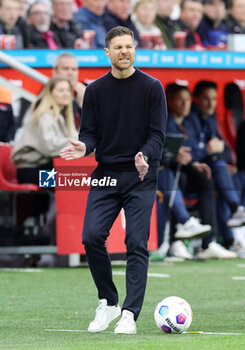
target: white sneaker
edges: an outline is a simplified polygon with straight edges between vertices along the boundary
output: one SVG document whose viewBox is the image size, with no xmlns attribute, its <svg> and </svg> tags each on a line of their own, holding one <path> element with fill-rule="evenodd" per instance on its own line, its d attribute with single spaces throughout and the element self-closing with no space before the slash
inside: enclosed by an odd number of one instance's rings
<svg viewBox="0 0 245 350">
<path fill-rule="evenodd" d="M 137 329 L 135 320 L 134 319 L 134 313 L 128 310 L 123 310 L 122 312 L 122 316 L 118 323 L 117 323 L 115 328 L 114 331 L 115 334 L 135 334 L 137 333 Z"/>
<path fill-rule="evenodd" d="M 185 245 L 182 241 L 178 240 L 178 241 L 173 242 L 170 248 L 170 254 L 173 256 L 182 258 L 187 259 L 192 259 L 193 257 L 187 249 Z"/>
<path fill-rule="evenodd" d="M 233 259 L 237 258 L 237 254 L 236 252 L 225 249 L 224 247 L 219 244 L 215 242 L 211 242 L 208 246 L 208 248 L 201 251 L 197 253 L 197 257 L 201 259 Z"/>
<path fill-rule="evenodd" d="M 194 217 L 190 217 L 184 224 L 180 224 L 180 223 L 176 225 L 177 230 L 174 234 L 175 238 L 182 239 L 191 239 L 200 237 L 205 236 L 207 232 L 211 231 L 211 226 L 209 225 L 202 225 L 198 219 Z"/>
<path fill-rule="evenodd" d="M 115 306 L 109 306 L 107 305 L 107 301 L 106 299 L 102 299 L 100 300 L 99 301 L 99 305 L 96 310 L 96 314 L 94 320 L 89 324 L 88 331 L 91 332 L 99 332 L 104 330 L 108 328 L 110 322 L 114 320 L 116 318 L 121 315 L 121 310 L 119 305 Z"/>
<path fill-rule="evenodd" d="M 236 211 L 227 222 L 227 225 L 230 227 L 237 227 L 244 226 L 245 224 L 245 207 L 243 206 L 239 206 Z"/>
</svg>

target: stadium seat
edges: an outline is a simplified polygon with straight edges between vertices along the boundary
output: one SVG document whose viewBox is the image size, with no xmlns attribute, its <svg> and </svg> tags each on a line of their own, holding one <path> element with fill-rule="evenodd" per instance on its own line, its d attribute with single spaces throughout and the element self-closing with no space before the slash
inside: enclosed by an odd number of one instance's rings
<svg viewBox="0 0 245 350">
<path fill-rule="evenodd" d="M 17 180 L 16 173 L 16 168 L 15 164 L 11 161 L 11 157 L 12 145 L 5 143 L 0 142 L 0 192 L 5 192 L 10 194 L 11 202 L 11 210 L 12 220 L 11 225 L 18 225 L 17 211 L 18 203 L 18 197 L 20 194 L 26 195 L 36 193 L 39 191 L 39 187 L 34 184 L 19 184 Z M 26 210 L 28 199 L 27 197 L 22 197 L 23 207 Z M 29 203 L 32 213 L 33 211 L 33 200 Z M 39 221 L 38 226 L 43 219 L 39 217 Z"/>
</svg>

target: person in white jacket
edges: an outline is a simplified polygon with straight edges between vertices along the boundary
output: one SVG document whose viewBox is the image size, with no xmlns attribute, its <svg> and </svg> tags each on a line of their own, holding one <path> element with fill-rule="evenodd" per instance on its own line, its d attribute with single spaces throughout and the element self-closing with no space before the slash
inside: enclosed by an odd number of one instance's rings
<svg viewBox="0 0 245 350">
<path fill-rule="evenodd" d="M 49 169 L 53 167 L 52 161 L 54 157 L 58 157 L 60 152 L 64 147 L 69 145 L 70 138 L 77 139 L 77 132 L 75 128 L 72 106 L 73 95 L 71 83 L 67 78 L 56 76 L 51 79 L 37 97 L 36 101 L 31 106 L 30 114 L 18 135 L 15 141 L 12 154 L 12 159 L 17 167 L 17 176 L 19 183 L 34 183 L 38 184 L 38 178 L 39 170 L 45 169 Z"/>
<path fill-rule="evenodd" d="M 53 169 L 53 158 L 58 157 L 60 152 L 64 147 L 69 145 L 69 139 L 77 139 L 77 132 L 75 126 L 72 105 L 73 97 L 72 86 L 68 78 L 57 76 L 51 79 L 37 97 L 36 101 L 32 104 L 29 116 L 15 139 L 12 155 L 12 159 L 17 167 L 17 176 L 19 183 L 30 183 L 39 184 L 39 170 L 49 170 Z M 39 236 L 48 238 L 51 244 L 56 244 L 56 226 L 55 222 L 56 214 L 54 192 L 52 189 L 43 193 L 40 193 L 36 204 L 37 207 L 34 215 L 31 207 L 28 211 L 26 220 L 40 213 L 46 212 L 46 220 L 45 224 L 41 229 Z"/>
</svg>

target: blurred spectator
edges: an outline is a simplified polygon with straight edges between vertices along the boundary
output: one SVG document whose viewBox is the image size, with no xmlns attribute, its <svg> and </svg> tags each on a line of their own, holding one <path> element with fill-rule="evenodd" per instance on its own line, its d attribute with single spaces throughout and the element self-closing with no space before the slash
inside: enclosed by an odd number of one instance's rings
<svg viewBox="0 0 245 350">
<path fill-rule="evenodd" d="M 157 14 L 156 18 L 155 23 L 160 29 L 162 34 L 162 38 L 165 45 L 168 49 L 174 48 L 174 32 L 179 31 L 181 30 L 179 25 L 176 20 L 171 19 L 170 16 L 173 11 L 175 2 L 174 0 L 157 0 Z"/>
<path fill-rule="evenodd" d="M 27 17 L 26 21 L 29 26 L 26 29 L 27 33 L 26 34 L 26 47 L 31 48 L 43 48 L 56 49 L 62 46 L 56 33 L 54 33 L 50 30 L 51 16 L 47 7 L 44 3 L 37 1 L 32 4 L 29 8 L 27 12 Z"/>
<path fill-rule="evenodd" d="M 107 31 L 108 31 L 114 27 L 119 26 L 124 26 L 129 28 L 134 34 L 134 38 L 136 42 L 137 45 L 140 46 L 140 38 L 139 33 L 131 19 L 130 13 L 131 9 L 131 4 L 130 0 L 108 0 L 106 10 L 105 8 L 104 21 L 104 25 Z"/>
<path fill-rule="evenodd" d="M 16 127 L 15 121 L 11 104 L 12 104 L 12 91 L 0 85 L 0 142 L 8 142 L 13 140 L 15 135 Z"/>
<path fill-rule="evenodd" d="M 58 56 L 54 63 L 53 70 L 53 76 L 59 75 L 68 78 L 72 86 L 74 96 L 73 103 L 73 107 L 74 117 L 77 130 L 80 128 L 80 122 L 81 110 L 86 86 L 78 81 L 78 77 L 79 69 L 77 59 L 74 55 L 68 52 L 65 52 Z"/>
<path fill-rule="evenodd" d="M 226 14 L 226 9 L 224 0 L 203 0 L 203 11 L 204 15 L 202 20 L 197 30 L 205 47 L 210 48 L 219 48 L 224 49 L 227 45 L 227 41 L 228 29 L 224 21 Z"/>
<path fill-rule="evenodd" d="M 176 167 L 176 160 L 181 166 L 180 187 L 177 191 L 173 208 L 173 213 L 179 224 L 177 224 L 177 231 L 174 235 L 174 238 L 190 239 L 213 229 L 211 233 L 203 239 L 202 246 L 202 251 L 198 253 L 205 258 L 235 258 L 236 254 L 228 251 L 215 242 L 217 238 L 216 201 L 213 180 L 212 182 L 210 170 L 206 164 L 192 161 L 191 150 L 187 145 L 189 136 L 188 131 L 189 117 L 191 102 L 191 95 L 188 87 L 175 84 L 169 84 L 166 89 L 166 94 L 169 110 L 169 116 L 167 128 L 167 133 L 174 134 L 183 134 L 184 141 L 178 152 L 177 158 L 168 165 L 164 163 L 164 168 L 159 174 L 159 188 L 163 188 L 163 192 L 167 199 L 173 187 L 173 180 L 174 176 L 170 174 Z M 202 226 L 196 218 L 191 218 L 185 207 L 181 189 L 187 195 L 195 195 L 198 199 L 198 207 L 201 219 L 203 225 Z M 173 245 L 172 250 L 176 256 L 185 257 L 185 253 L 184 246 L 179 243 Z M 209 251 L 209 256 L 203 253 Z"/>
<path fill-rule="evenodd" d="M 58 77 L 51 78 L 32 105 L 29 117 L 26 121 L 16 139 L 12 155 L 12 159 L 17 166 L 17 175 L 20 183 L 34 183 L 38 184 L 38 175 L 39 169 L 52 169 L 53 165 L 52 162 L 53 158 L 58 156 L 62 148 L 69 144 L 69 139 L 77 137 L 77 132 L 74 126 L 74 121 L 72 109 L 72 87 L 70 81 L 66 78 Z"/>
<path fill-rule="evenodd" d="M 180 18 L 178 22 L 181 28 L 181 30 L 185 31 L 187 33 L 186 42 L 186 47 L 190 49 L 199 50 L 204 48 L 202 41 L 197 31 L 197 29 L 202 19 L 203 12 L 203 8 L 202 1 L 200 0 L 182 0 L 180 4 L 181 11 L 180 12 Z"/>
<path fill-rule="evenodd" d="M 218 217 L 222 233 L 225 238 L 224 243 L 225 247 L 228 248 L 232 245 L 234 237 L 232 231 L 227 225 L 227 221 L 224 215 L 224 210 L 221 208 L 228 205 L 232 213 L 232 215 L 228 222 L 228 226 L 236 226 L 233 224 L 239 222 L 239 225 L 245 225 L 245 208 L 240 205 L 240 200 L 235 190 L 234 182 L 227 169 L 227 163 L 230 159 L 230 150 L 221 136 L 220 136 L 215 119 L 215 113 L 217 101 L 217 87 L 216 83 L 208 81 L 201 81 L 195 86 L 194 93 L 194 101 L 191 115 L 193 128 L 189 138 L 192 146 L 192 156 L 194 161 L 201 161 L 207 163 L 210 167 L 212 171 L 212 176 L 215 182 L 215 186 L 219 193 Z"/>
<path fill-rule="evenodd" d="M 155 0 L 138 0 L 135 4 L 133 10 L 132 19 L 137 29 L 140 34 L 151 34 L 160 35 L 161 37 L 161 32 L 160 30 L 154 23 L 156 17 L 157 9 L 156 5 Z"/>
<path fill-rule="evenodd" d="M 17 23 L 19 16 L 19 11 L 20 7 L 19 0 L 0 0 L 0 35 L 4 34 L 11 35 L 15 36 L 15 49 L 22 49 L 23 47 L 23 39 L 21 31 Z"/>
<path fill-rule="evenodd" d="M 74 44 L 77 38 L 82 38 L 82 29 L 81 24 L 72 20 L 73 18 L 74 12 L 73 8 L 74 4 L 73 5 L 73 0 L 52 0 L 52 5 L 53 15 L 50 30 L 56 34 L 61 44 L 62 48 L 74 48 Z"/>
<path fill-rule="evenodd" d="M 106 4 L 106 0 L 84 0 L 84 6 L 77 11 L 74 16 L 74 20 L 81 23 L 83 30 L 93 30 L 96 32 L 94 44 L 94 48 L 105 48 L 105 40 L 106 30 L 103 23 L 103 16 L 105 9 Z"/>
<path fill-rule="evenodd" d="M 228 4 L 228 15 L 226 20 L 226 24 L 228 28 L 229 33 L 238 34 L 244 34 L 245 32 L 245 1 L 243 0 L 231 0 Z"/>
<path fill-rule="evenodd" d="M 73 96 L 71 82 L 66 78 L 58 77 L 51 78 L 32 105 L 29 117 L 21 129 L 15 140 L 12 155 L 12 159 L 17 166 L 17 176 L 19 183 L 39 183 L 39 170 L 49 170 L 53 169 L 53 158 L 58 157 L 61 150 L 64 146 L 68 145 L 71 138 L 77 139 L 77 133 L 74 123 L 72 107 L 72 100 Z M 56 234 L 55 223 L 56 213 L 55 200 L 53 191 L 49 191 L 49 206 L 45 224 L 41 234 L 50 238 L 51 243 L 55 244 Z"/>
</svg>

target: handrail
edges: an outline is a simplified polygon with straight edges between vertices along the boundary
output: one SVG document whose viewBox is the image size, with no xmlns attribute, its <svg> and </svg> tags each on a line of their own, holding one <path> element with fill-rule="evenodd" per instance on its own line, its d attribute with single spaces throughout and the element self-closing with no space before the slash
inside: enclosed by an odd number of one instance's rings
<svg viewBox="0 0 245 350">
<path fill-rule="evenodd" d="M 9 55 L 3 52 L 0 52 L 0 61 L 4 62 L 7 65 L 25 74 L 43 84 L 45 84 L 48 82 L 49 78 L 49 77 L 46 76 L 32 68 L 25 65 Z"/>
</svg>

